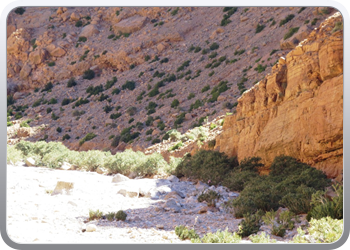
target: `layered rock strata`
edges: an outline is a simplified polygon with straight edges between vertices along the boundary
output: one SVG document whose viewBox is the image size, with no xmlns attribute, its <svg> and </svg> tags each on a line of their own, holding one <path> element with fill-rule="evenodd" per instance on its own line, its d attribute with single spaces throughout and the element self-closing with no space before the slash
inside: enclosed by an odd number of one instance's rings
<svg viewBox="0 0 350 250">
<path fill-rule="evenodd" d="M 216 139 L 216 149 L 226 153 L 231 156 L 237 156 L 239 160 L 252 156 L 259 156 L 268 167 L 275 157 L 282 154 L 291 156 L 322 170 L 330 177 L 336 177 L 341 175 L 343 171 L 343 31 L 335 29 L 336 24 L 343 21 L 339 12 L 327 19 L 293 50 L 285 58 L 281 58 L 268 75 L 239 98 L 236 113 L 226 118 L 221 135 Z"/>
</svg>

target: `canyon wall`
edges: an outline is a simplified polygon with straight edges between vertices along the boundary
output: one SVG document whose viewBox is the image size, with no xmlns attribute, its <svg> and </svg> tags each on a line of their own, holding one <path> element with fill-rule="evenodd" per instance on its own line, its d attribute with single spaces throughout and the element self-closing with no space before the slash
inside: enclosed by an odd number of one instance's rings
<svg viewBox="0 0 350 250">
<path fill-rule="evenodd" d="M 239 98 L 236 114 L 226 117 L 222 133 L 216 140 L 216 149 L 231 156 L 237 156 L 239 160 L 252 156 L 260 156 L 265 164 L 269 166 L 275 157 L 283 154 L 294 157 L 312 166 L 325 172 L 327 176 L 332 178 L 341 176 L 343 171 L 343 31 L 339 27 L 342 20 L 341 13 L 337 13 L 327 19 L 293 50 L 284 58 L 279 58 L 279 63 L 274 66 L 268 75 Z"/>
</svg>

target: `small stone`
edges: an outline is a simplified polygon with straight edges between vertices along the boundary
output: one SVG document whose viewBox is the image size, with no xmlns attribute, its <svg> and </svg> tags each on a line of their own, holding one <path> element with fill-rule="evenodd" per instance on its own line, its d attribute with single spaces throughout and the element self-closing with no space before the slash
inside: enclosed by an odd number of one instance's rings
<svg viewBox="0 0 350 250">
<path fill-rule="evenodd" d="M 25 162 L 26 166 L 35 166 L 35 160 L 32 158 L 30 157 L 26 159 Z"/>
<path fill-rule="evenodd" d="M 72 189 L 74 188 L 74 183 L 70 182 L 58 181 L 54 190 L 51 195 L 53 196 L 54 195 L 66 193 L 64 194 L 70 194 Z"/>
<path fill-rule="evenodd" d="M 97 228 L 96 225 L 92 224 L 88 224 L 90 225 L 87 225 L 86 230 L 86 232 L 92 232 L 96 231 Z"/>
<path fill-rule="evenodd" d="M 176 176 L 172 175 L 166 179 L 169 180 L 171 182 L 179 182 L 179 180 Z"/>
<path fill-rule="evenodd" d="M 164 229 L 164 225 L 156 225 L 156 228 L 159 229 Z"/>
<path fill-rule="evenodd" d="M 116 183 L 125 181 L 129 180 L 129 178 L 121 174 L 117 174 L 113 177 L 112 182 L 112 183 Z"/>
</svg>

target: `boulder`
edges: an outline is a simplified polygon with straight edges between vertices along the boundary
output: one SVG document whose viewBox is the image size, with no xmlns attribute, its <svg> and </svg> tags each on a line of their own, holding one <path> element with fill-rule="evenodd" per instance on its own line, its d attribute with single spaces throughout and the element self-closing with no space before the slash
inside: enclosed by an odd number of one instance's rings
<svg viewBox="0 0 350 250">
<path fill-rule="evenodd" d="M 56 57 L 61 57 L 65 55 L 66 53 L 66 49 L 65 51 L 62 47 L 54 45 L 55 44 L 51 44 L 47 46 L 46 49 L 49 53 L 51 56 Z"/>
<path fill-rule="evenodd" d="M 61 194 L 65 194 L 69 195 L 74 187 L 74 183 L 70 182 L 58 181 L 54 190 L 51 195 L 53 196 L 54 195 Z"/>
<path fill-rule="evenodd" d="M 134 198 L 138 198 L 139 196 L 139 188 L 137 187 L 123 187 L 116 193 L 123 195 L 125 197 Z"/>
<path fill-rule="evenodd" d="M 129 180 L 129 178 L 123 175 L 118 173 L 118 174 L 115 175 L 112 180 L 112 183 L 117 183 L 127 181 Z"/>
<path fill-rule="evenodd" d="M 175 199 L 171 199 L 167 200 L 165 204 L 163 206 L 164 210 L 173 212 L 177 213 L 181 212 L 182 208 L 181 210 L 181 205 L 178 203 L 177 203 Z"/>
<path fill-rule="evenodd" d="M 13 96 L 13 99 L 16 100 L 21 99 L 25 97 L 25 93 L 20 92 L 16 92 Z"/>
<path fill-rule="evenodd" d="M 73 12 L 70 17 L 70 18 L 72 21 L 76 21 L 80 20 L 80 15 L 74 12 Z"/>
<path fill-rule="evenodd" d="M 32 158 L 30 157 L 25 160 L 25 165 L 28 166 L 35 166 L 35 160 Z"/>
<path fill-rule="evenodd" d="M 79 36 L 90 37 L 100 33 L 99 29 L 94 24 L 90 24 L 90 25 L 85 26 L 82 30 Z"/>
<path fill-rule="evenodd" d="M 67 162 L 63 162 L 62 167 L 61 165 L 60 169 L 65 170 L 74 170 L 75 168 L 71 164 Z"/>
<path fill-rule="evenodd" d="M 136 15 L 129 18 L 125 19 L 114 25 L 113 29 L 115 33 L 119 34 L 120 32 L 123 33 L 132 33 L 137 31 L 144 27 L 145 24 L 147 23 L 148 19 L 147 17 L 143 17 L 138 15 Z"/>
<path fill-rule="evenodd" d="M 31 74 L 32 68 L 31 69 L 30 65 L 26 64 L 27 65 L 24 65 L 20 72 L 20 77 L 22 80 L 26 80 L 29 76 Z"/>
<path fill-rule="evenodd" d="M 168 177 L 167 180 L 169 180 L 171 182 L 176 182 L 174 183 L 179 182 L 179 179 L 174 175 L 172 175 Z"/>
<path fill-rule="evenodd" d="M 93 232 L 97 230 L 97 229 L 96 225 L 92 224 L 88 224 L 90 225 L 87 225 L 86 230 L 86 232 Z"/>
<path fill-rule="evenodd" d="M 188 113 L 186 113 L 185 116 L 185 120 L 191 120 L 192 118 L 192 114 Z"/>
<path fill-rule="evenodd" d="M 29 60 L 31 63 L 36 65 L 39 64 L 43 63 L 47 58 L 48 56 L 48 52 L 44 49 L 37 49 L 29 54 Z"/>
</svg>

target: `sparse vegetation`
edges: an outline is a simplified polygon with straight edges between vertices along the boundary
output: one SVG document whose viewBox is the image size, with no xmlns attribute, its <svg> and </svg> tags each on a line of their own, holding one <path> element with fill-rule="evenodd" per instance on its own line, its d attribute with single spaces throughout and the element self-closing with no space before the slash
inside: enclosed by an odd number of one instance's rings
<svg viewBox="0 0 350 250">
<path fill-rule="evenodd" d="M 295 28 L 290 28 L 288 32 L 284 35 L 284 40 L 285 40 L 291 37 L 296 33 L 298 32 L 299 28 L 300 27 L 293 27 Z"/>
<path fill-rule="evenodd" d="M 284 18 L 286 19 L 282 19 L 279 24 L 280 27 L 290 21 L 296 16 L 292 14 L 289 15 Z"/>
</svg>

